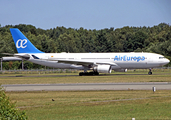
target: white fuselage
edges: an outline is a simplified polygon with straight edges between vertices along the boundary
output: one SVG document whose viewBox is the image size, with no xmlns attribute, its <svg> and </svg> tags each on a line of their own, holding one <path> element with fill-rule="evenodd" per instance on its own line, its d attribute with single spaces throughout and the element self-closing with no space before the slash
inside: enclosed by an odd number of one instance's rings
<svg viewBox="0 0 171 120">
<path fill-rule="evenodd" d="M 168 59 L 164 58 L 164 56 L 158 54 L 152 53 L 38 53 L 36 54 L 28 54 L 31 55 L 29 56 L 34 55 L 40 59 L 38 59 L 30 58 L 29 61 L 38 64 L 55 68 L 70 69 L 85 69 L 83 65 L 76 65 L 67 63 L 58 63 L 58 61 L 52 61 L 53 59 L 58 60 L 64 60 L 81 61 L 94 62 L 94 64 L 103 63 L 110 63 L 111 67 L 113 70 L 118 69 L 141 69 L 152 68 L 162 66 L 170 62 Z"/>
</svg>

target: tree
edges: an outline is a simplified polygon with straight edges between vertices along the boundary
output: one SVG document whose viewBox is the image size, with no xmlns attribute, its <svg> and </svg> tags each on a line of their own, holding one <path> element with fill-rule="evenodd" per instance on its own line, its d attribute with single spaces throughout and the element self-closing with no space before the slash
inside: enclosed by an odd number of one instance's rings
<svg viewBox="0 0 171 120">
<path fill-rule="evenodd" d="M 21 114 L 18 110 L 17 108 L 16 110 L 16 105 L 9 100 L 9 97 L 7 97 L 4 90 L 2 89 L 4 88 L 0 88 L 0 119 L 3 120 L 26 120 L 27 118 L 27 117 L 24 111 L 21 112 Z"/>
<path fill-rule="evenodd" d="M 76 52 L 127 52 L 140 51 L 155 52 L 166 56 L 171 55 L 171 45 L 169 41 L 171 41 L 171 26 L 165 23 L 160 23 L 159 25 L 151 27 L 131 27 L 127 26 L 122 28 L 115 29 L 111 27 L 110 29 L 107 28 L 99 30 L 89 30 L 82 28 L 77 29 L 61 27 L 57 27 L 52 29 L 46 30 L 41 29 L 31 25 L 20 24 L 15 26 L 11 25 L 7 25 L 0 28 L 0 53 L 11 53 L 17 53 L 16 48 L 11 36 L 9 28 L 19 28 L 33 44 L 35 47 L 44 52 L 71 52 L 75 53 Z M 15 63 L 10 69 L 17 68 Z M 9 62 L 4 65 L 9 69 Z M 34 69 L 36 67 L 40 68 L 43 66 L 37 66 L 33 65 Z M 0 58 L 4 55 L 0 54 Z"/>
<path fill-rule="evenodd" d="M 147 37 L 146 33 L 142 32 L 143 31 L 139 31 L 135 33 L 134 40 L 133 39 L 134 45 L 133 50 L 137 50 L 135 49 L 139 48 L 141 49 L 144 48 L 144 42 Z"/>
</svg>

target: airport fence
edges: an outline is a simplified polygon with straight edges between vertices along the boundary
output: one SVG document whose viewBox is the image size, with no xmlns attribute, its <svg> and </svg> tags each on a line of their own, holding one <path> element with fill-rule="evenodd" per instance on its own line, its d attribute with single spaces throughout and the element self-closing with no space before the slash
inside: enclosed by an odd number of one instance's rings
<svg viewBox="0 0 171 120">
<path fill-rule="evenodd" d="M 58 73 L 77 73 L 78 71 L 79 70 L 69 69 L 33 69 L 27 70 L 29 69 L 25 70 L 20 69 L 16 70 L 2 70 L 1 69 L 0 74 L 43 74 Z"/>
</svg>

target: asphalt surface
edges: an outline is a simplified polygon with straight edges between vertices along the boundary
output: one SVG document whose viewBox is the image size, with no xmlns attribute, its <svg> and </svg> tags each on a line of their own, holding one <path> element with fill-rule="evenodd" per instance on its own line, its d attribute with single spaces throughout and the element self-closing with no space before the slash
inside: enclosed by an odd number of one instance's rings
<svg viewBox="0 0 171 120">
<path fill-rule="evenodd" d="M 157 90 L 171 90 L 171 83 L 169 82 L 147 82 L 143 83 L 139 82 L 140 83 L 88 83 L 70 84 L 24 84 L 6 85 L 0 85 L 5 88 L 6 91 L 80 91 L 97 90 L 152 90 L 154 86 L 156 89 Z"/>
</svg>

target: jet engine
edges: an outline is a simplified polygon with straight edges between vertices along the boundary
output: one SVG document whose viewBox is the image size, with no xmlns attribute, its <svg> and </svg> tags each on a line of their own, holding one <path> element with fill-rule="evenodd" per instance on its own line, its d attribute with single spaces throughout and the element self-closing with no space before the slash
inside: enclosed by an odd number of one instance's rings
<svg viewBox="0 0 171 120">
<path fill-rule="evenodd" d="M 120 72 L 127 72 L 127 69 L 116 69 L 113 71 Z"/>
<path fill-rule="evenodd" d="M 110 65 L 98 65 L 93 68 L 94 72 L 103 73 L 111 73 L 112 70 Z"/>
</svg>

